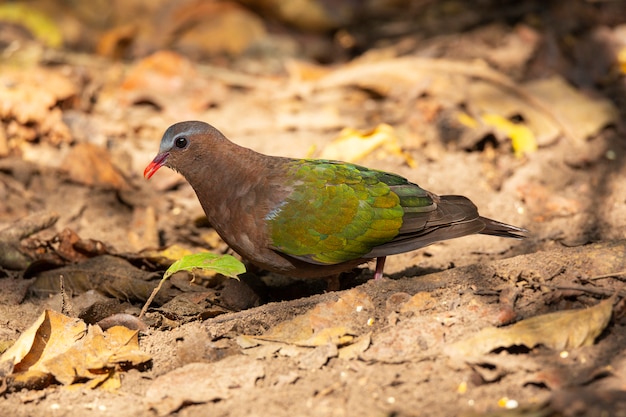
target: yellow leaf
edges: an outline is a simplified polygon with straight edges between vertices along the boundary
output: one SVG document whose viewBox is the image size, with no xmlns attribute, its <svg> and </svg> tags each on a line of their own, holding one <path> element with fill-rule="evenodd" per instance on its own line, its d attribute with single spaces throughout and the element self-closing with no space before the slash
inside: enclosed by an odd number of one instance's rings
<svg viewBox="0 0 626 417">
<path fill-rule="evenodd" d="M 269 330 L 265 334 L 258 336 L 249 336 L 243 342 L 251 346 L 251 341 L 255 340 L 287 343 L 302 346 L 322 346 L 330 343 L 341 346 L 351 343 L 360 332 L 354 329 L 366 328 L 368 319 L 374 308 L 371 299 L 364 293 L 358 290 L 352 290 L 343 294 L 340 299 L 319 304 L 309 311 L 290 320 L 280 323 Z"/>
<path fill-rule="evenodd" d="M 38 371 L 48 372 L 43 363 L 50 358 L 58 355 L 68 349 L 85 334 L 86 324 L 80 320 L 68 317 L 47 309 L 21 336 L 12 347 L 7 350 L 0 358 L 0 363 L 7 361 L 13 363 L 13 372 Z"/>
<path fill-rule="evenodd" d="M 457 119 L 458 122 L 465 126 L 473 129 L 479 127 L 479 122 L 475 119 L 470 116 L 466 113 L 463 112 L 458 114 Z"/>
<path fill-rule="evenodd" d="M 154 251 L 156 250 L 151 250 L 143 252 L 146 257 L 152 260 L 158 260 L 163 258 L 171 264 L 184 256 L 193 254 L 193 253 L 197 252 L 179 245 L 175 244 L 162 250 Z"/>
<path fill-rule="evenodd" d="M 358 358 L 361 353 L 368 349 L 371 343 L 371 332 L 370 332 L 355 339 L 354 343 L 344 346 L 339 349 L 338 356 L 340 359 L 349 360 Z"/>
<path fill-rule="evenodd" d="M 0 21 L 9 22 L 21 25 L 31 32 L 33 36 L 43 42 L 48 46 L 53 47 L 60 47 L 62 44 L 62 33 L 53 20 L 39 10 L 24 4 L 14 3 L 0 5 Z"/>
<path fill-rule="evenodd" d="M 354 338 L 347 327 L 343 326 L 336 326 L 322 329 L 314 334 L 309 339 L 298 341 L 296 344 L 300 346 L 322 346 L 330 343 L 338 346 L 342 346 L 351 343 Z"/>
<path fill-rule="evenodd" d="M 78 381 L 87 380 L 87 386 L 98 387 L 110 378 L 115 378 L 120 364 L 136 366 L 149 360 L 149 356 L 139 351 L 137 331 L 120 326 L 115 326 L 104 332 L 97 326 L 90 326 L 85 337 L 61 354 L 47 361 L 46 366 L 58 381 L 66 385 L 72 384 Z"/>
<path fill-rule="evenodd" d="M 614 296 L 591 308 L 576 310 L 561 311 L 542 315 L 523 320 L 511 326 L 504 328 L 487 327 L 470 338 L 457 342 L 447 347 L 446 351 L 450 356 L 463 357 L 479 356 L 488 353 L 497 348 L 521 345 L 531 348 L 540 345 L 556 350 L 572 349 L 578 347 L 592 345 L 608 324 L 612 314 L 612 308 Z"/>
<path fill-rule="evenodd" d="M 119 372 L 128 367 L 137 366 L 150 360 L 150 356 L 140 351 L 138 343 L 138 331 L 119 326 L 114 326 L 105 332 L 98 326 L 88 326 L 80 320 L 67 317 L 53 311 L 46 310 L 40 317 L 18 340 L 15 344 L 0 357 L 0 363 L 10 362 L 13 366 L 13 379 L 17 385 L 21 384 L 34 388 L 44 388 L 36 381 L 51 381 L 53 376 L 58 382 L 67 385 L 74 384 L 79 381 L 92 388 L 101 387 L 111 389 L 120 385 Z"/>
<path fill-rule="evenodd" d="M 495 128 L 510 138 L 512 142 L 512 146 L 516 156 L 520 157 L 525 154 L 534 153 L 537 149 L 537 142 L 535 137 L 531 130 L 526 125 L 514 123 L 507 119 L 497 114 L 484 114 L 481 118 L 484 124 Z"/>
<path fill-rule="evenodd" d="M 412 157 L 401 149 L 397 136 L 393 127 L 387 124 L 379 124 L 374 130 L 364 133 L 352 128 L 346 128 L 342 130 L 337 138 L 323 149 L 320 158 L 334 160 L 340 160 L 353 163 L 357 162 L 377 149 L 382 147 L 387 151 L 404 159 L 408 166 L 414 168 L 416 164 Z"/>
<path fill-rule="evenodd" d="M 619 64 L 620 71 L 622 74 L 626 74 L 626 47 L 622 47 L 624 48 L 620 49 L 617 55 L 617 60 Z"/>
</svg>

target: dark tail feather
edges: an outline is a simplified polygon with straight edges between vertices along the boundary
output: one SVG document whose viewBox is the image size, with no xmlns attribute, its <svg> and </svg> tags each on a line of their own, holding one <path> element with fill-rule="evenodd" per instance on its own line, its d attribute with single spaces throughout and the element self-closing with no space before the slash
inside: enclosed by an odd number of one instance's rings
<svg viewBox="0 0 626 417">
<path fill-rule="evenodd" d="M 485 224 L 485 228 L 478 233 L 482 234 L 510 238 L 521 239 L 527 237 L 529 231 L 525 229 L 500 222 L 487 218 L 481 216 L 480 219 Z"/>
</svg>

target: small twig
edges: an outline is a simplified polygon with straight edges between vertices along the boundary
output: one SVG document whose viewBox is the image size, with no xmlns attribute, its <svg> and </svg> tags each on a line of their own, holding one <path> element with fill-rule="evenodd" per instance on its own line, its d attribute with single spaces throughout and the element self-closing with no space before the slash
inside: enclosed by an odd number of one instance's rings
<svg viewBox="0 0 626 417">
<path fill-rule="evenodd" d="M 142 308 L 140 312 L 140 314 L 138 318 L 141 320 L 147 311 L 147 310 L 161 288 L 166 279 L 167 278 L 162 278 L 159 283 L 152 292 Z"/>
<path fill-rule="evenodd" d="M 608 278 L 616 278 L 620 276 L 626 276 L 626 270 L 625 270 L 617 272 L 600 275 L 598 275 L 591 277 L 587 278 L 587 280 L 596 280 Z"/>
<path fill-rule="evenodd" d="M 621 297 L 626 298 L 626 291 L 621 290 L 615 291 L 607 289 L 599 288 L 589 288 L 581 286 L 557 286 L 549 285 L 545 284 L 545 286 L 552 289 L 568 291 L 579 291 L 584 292 L 595 295 L 609 297 L 615 294 L 619 295 Z"/>
<path fill-rule="evenodd" d="M 76 317 L 74 314 L 70 299 L 67 293 L 64 282 L 64 277 L 61 273 L 59 276 L 60 291 L 62 303 L 61 310 L 62 314 L 71 317 Z"/>
</svg>

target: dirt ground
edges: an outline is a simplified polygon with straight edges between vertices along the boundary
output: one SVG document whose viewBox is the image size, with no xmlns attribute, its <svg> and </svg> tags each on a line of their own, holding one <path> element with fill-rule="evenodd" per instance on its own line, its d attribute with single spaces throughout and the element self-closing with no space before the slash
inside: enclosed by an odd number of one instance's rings
<svg viewBox="0 0 626 417">
<path fill-rule="evenodd" d="M 65 44 L 56 47 L 28 21 L 10 18 L 0 4 L 0 251 L 0 351 L 5 351 L 48 309 L 103 327 L 108 320 L 139 330 L 138 349 L 150 359 L 143 363 L 114 369 L 122 384 L 118 388 L 90 387 L 85 377 L 64 384 L 59 376 L 21 383 L 11 364 L 0 363 L 0 414 L 15 416 L 482 416 L 626 416 L 626 321 L 623 282 L 626 277 L 626 135 L 623 124 L 626 99 L 626 8 L 622 2 L 481 2 L 482 12 L 455 2 L 371 2 L 357 14 L 346 0 L 346 15 L 320 1 L 306 2 L 305 11 L 324 11 L 316 22 L 281 15 L 266 2 L 155 2 L 149 6 L 137 0 L 110 12 L 106 25 L 91 24 L 96 15 L 63 2 L 43 1 L 29 5 L 48 18 L 45 33 L 59 33 Z M 530 230 L 523 241 L 476 235 L 438 243 L 421 250 L 388 258 L 383 280 L 371 280 L 373 263 L 341 278 L 341 290 L 328 292 L 326 280 L 300 281 L 249 268 L 239 281 L 205 273 L 173 275 L 141 321 L 117 314 L 137 315 L 165 269 L 181 255 L 205 250 L 233 254 L 207 222 L 192 189 L 179 174 L 163 168 L 148 182 L 142 172 L 156 154 L 162 133 L 172 122 L 201 119 L 214 125 L 236 143 L 271 155 L 341 159 L 400 174 L 436 194 L 462 194 L 474 201 L 482 215 Z M 134 27 L 122 18 L 122 7 L 143 11 Z"/>
</svg>

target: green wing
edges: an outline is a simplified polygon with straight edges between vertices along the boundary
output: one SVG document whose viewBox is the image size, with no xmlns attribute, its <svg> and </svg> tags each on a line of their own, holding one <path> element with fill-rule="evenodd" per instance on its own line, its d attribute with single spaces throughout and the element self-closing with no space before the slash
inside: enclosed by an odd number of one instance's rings
<svg viewBox="0 0 626 417">
<path fill-rule="evenodd" d="M 287 164 L 286 178 L 290 181 L 289 187 L 294 191 L 267 215 L 272 245 L 275 250 L 299 259 L 318 264 L 334 264 L 360 258 L 376 247 L 391 241 L 403 231 L 403 218 L 406 212 L 421 213 L 435 210 L 436 206 L 430 194 L 399 176 L 350 164 L 321 160 L 295 160 Z"/>
</svg>

